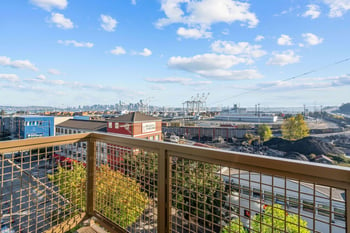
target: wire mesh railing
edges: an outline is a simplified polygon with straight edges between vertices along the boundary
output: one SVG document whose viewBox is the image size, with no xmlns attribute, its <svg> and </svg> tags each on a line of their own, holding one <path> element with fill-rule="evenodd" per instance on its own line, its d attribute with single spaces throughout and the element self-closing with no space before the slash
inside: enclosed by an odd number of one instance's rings
<svg viewBox="0 0 350 233">
<path fill-rule="evenodd" d="M 158 167 L 158 155 L 156 152 L 142 148 L 138 148 L 120 143 L 106 143 L 98 140 L 96 143 L 96 149 L 97 153 L 96 166 L 95 210 L 98 214 L 102 215 L 130 232 L 155 232 L 157 228 L 157 217 L 158 195 L 157 191 Z"/>
<path fill-rule="evenodd" d="M 84 163 L 78 159 L 78 154 L 84 154 L 83 148 L 71 138 L 70 140 L 55 142 L 55 139 L 50 139 L 51 142 L 46 144 L 39 143 L 42 139 L 4 142 L 0 145 L 1 161 L 0 165 L 1 175 L 0 202 L 1 218 L 1 232 L 34 232 L 57 231 L 65 231 L 74 226 L 83 216 L 85 212 L 85 195 L 83 187 L 86 182 L 86 170 L 84 167 L 77 173 L 79 164 Z M 76 219 L 76 221 L 61 225 L 64 221 Z M 7 147 L 7 144 L 13 145 Z"/>
<path fill-rule="evenodd" d="M 349 209 L 350 169 L 253 155 L 228 152 L 118 136 L 91 133 L 91 134 L 74 135 L 0 143 L 1 163 L 1 226 L 14 232 L 63 232 L 75 226 L 85 216 L 96 216 L 110 231 L 135 232 L 307 232 L 349 232 Z"/>
<path fill-rule="evenodd" d="M 331 166 L 318 165 L 294 161 L 274 159 L 268 157 L 219 151 L 165 143 L 102 135 L 92 135 L 100 145 L 99 152 L 103 146 L 107 154 L 101 156 L 97 155 L 97 161 L 102 161 L 111 169 L 121 173 L 138 184 L 137 190 L 145 193 L 149 199 L 149 203 L 156 203 L 152 216 L 153 220 L 157 219 L 158 225 L 154 224 L 151 228 L 145 223 L 150 220 L 145 217 L 148 212 L 146 208 L 132 224 L 123 227 L 123 229 L 132 232 L 272 232 L 346 232 L 349 228 L 348 216 L 349 211 L 348 204 L 350 173 L 350 169 Z M 97 204 L 101 202 L 104 198 L 96 197 Z"/>
</svg>

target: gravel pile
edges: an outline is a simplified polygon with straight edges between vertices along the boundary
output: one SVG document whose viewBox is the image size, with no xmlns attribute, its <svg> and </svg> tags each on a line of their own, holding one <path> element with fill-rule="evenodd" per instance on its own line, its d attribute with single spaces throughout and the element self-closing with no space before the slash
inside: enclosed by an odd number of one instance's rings
<svg viewBox="0 0 350 233">
<path fill-rule="evenodd" d="M 315 137 L 308 137 L 295 141 L 291 141 L 280 138 L 273 138 L 270 140 L 264 143 L 264 145 L 269 147 L 270 148 L 286 152 L 297 152 L 303 155 L 308 155 L 312 154 L 319 155 L 337 155 L 344 154 L 344 152 L 338 149 L 333 145 L 330 143 L 324 142 L 319 139 Z"/>
</svg>

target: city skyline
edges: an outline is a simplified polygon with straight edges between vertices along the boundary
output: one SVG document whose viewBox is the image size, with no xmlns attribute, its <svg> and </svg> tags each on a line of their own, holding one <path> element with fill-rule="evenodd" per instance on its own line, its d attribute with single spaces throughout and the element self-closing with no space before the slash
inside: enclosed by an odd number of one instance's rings
<svg viewBox="0 0 350 233">
<path fill-rule="evenodd" d="M 40 105 L 56 107 L 115 103 L 121 100 L 127 103 L 145 99 L 152 105 L 163 106 L 182 106 L 183 102 L 200 93 L 210 93 L 207 102 L 208 107 L 229 106 L 238 102 L 243 106 L 253 106 L 257 103 L 267 106 L 338 105 L 350 100 L 349 47 L 350 0 L 320 0 L 316 1 L 286 0 L 275 2 L 270 5 L 257 0 L 245 1 L 223 0 L 153 0 L 94 1 L 50 0 L 28 0 L 24 1 L 7 1 L 3 3 L 0 12 L 0 89 L 1 105 Z"/>
</svg>

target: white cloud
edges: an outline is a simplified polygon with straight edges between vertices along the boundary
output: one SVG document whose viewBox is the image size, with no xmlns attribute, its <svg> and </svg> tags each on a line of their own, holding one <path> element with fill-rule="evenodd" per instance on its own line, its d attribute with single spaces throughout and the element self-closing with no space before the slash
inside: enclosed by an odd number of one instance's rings
<svg viewBox="0 0 350 233">
<path fill-rule="evenodd" d="M 230 33 L 229 29 L 224 29 L 222 32 L 223 35 L 229 35 Z"/>
<path fill-rule="evenodd" d="M 308 9 L 303 15 L 303 17 L 311 17 L 311 19 L 315 19 L 319 17 L 321 13 L 320 8 L 319 6 L 314 4 L 309 4 L 311 5 L 307 5 Z"/>
<path fill-rule="evenodd" d="M 276 52 L 274 52 L 272 53 L 273 57 L 268 60 L 267 64 L 272 65 L 277 65 L 284 66 L 289 64 L 298 63 L 300 60 L 300 56 L 296 55 L 293 50 L 287 50 L 280 53 Z"/>
<path fill-rule="evenodd" d="M 152 51 L 150 49 L 146 48 L 144 48 L 142 52 L 139 53 L 139 55 L 144 56 L 151 56 L 152 55 Z"/>
<path fill-rule="evenodd" d="M 236 0 L 204 0 L 200 1 L 194 0 L 161 0 L 161 8 L 164 12 L 166 17 L 160 19 L 156 22 L 156 26 L 160 28 L 175 23 L 179 23 L 187 25 L 190 29 L 186 30 L 191 30 L 191 28 L 200 28 L 204 32 L 210 29 L 211 25 L 217 23 L 228 23 L 228 24 L 239 21 L 251 28 L 256 27 L 259 22 L 255 14 L 250 11 L 250 4 Z"/>
<path fill-rule="evenodd" d="M 286 10 L 284 10 L 279 13 L 273 15 L 276 16 L 280 16 L 292 13 L 296 8 L 292 7 L 290 7 Z"/>
<path fill-rule="evenodd" d="M 67 0 L 30 0 L 31 3 L 45 10 L 50 11 L 54 8 L 56 8 L 61 9 L 61 10 L 66 8 L 68 3 Z"/>
<path fill-rule="evenodd" d="M 5 80 L 11 82 L 15 82 L 19 81 L 19 77 L 15 74 L 0 74 L 0 80 Z"/>
<path fill-rule="evenodd" d="M 43 80 L 41 81 L 46 80 L 46 76 L 42 74 L 38 75 L 37 78 L 39 80 Z"/>
<path fill-rule="evenodd" d="M 280 45 L 293 45 L 291 37 L 288 35 L 283 34 L 278 38 L 277 43 Z"/>
<path fill-rule="evenodd" d="M 198 71 L 198 75 L 199 74 L 204 77 L 220 80 L 241 80 L 256 79 L 264 77 L 257 71 L 252 69 L 244 70 L 228 70 L 218 69 L 216 70 L 204 70 Z"/>
<path fill-rule="evenodd" d="M 61 86 L 62 85 L 66 84 L 67 83 L 63 80 L 47 80 L 47 83 Z"/>
<path fill-rule="evenodd" d="M 201 38 L 211 38 L 212 34 L 212 33 L 202 29 L 191 28 L 187 29 L 183 27 L 179 27 L 181 28 L 178 28 L 177 33 L 179 36 L 186 38 L 200 39 Z"/>
<path fill-rule="evenodd" d="M 66 18 L 65 17 L 63 14 L 57 13 L 52 13 L 51 16 L 50 22 L 56 24 L 56 27 L 64 29 L 70 29 L 74 28 L 74 24 L 73 23 L 70 19 Z"/>
<path fill-rule="evenodd" d="M 328 5 L 330 8 L 329 17 L 340 17 L 344 15 L 349 9 L 350 11 L 350 0 L 324 0 L 324 3 Z"/>
<path fill-rule="evenodd" d="M 256 42 L 262 41 L 265 37 L 261 35 L 257 35 L 255 39 L 255 41 L 258 41 Z"/>
<path fill-rule="evenodd" d="M 198 55 L 191 57 L 171 57 L 168 62 L 168 67 L 178 69 L 197 74 L 203 77 L 211 79 L 226 80 L 233 80 L 248 79 L 259 78 L 263 76 L 255 70 L 231 70 L 232 67 L 241 63 L 249 64 L 251 61 L 251 59 L 240 57 L 234 55 L 214 54 L 211 53 L 207 54 Z"/>
<path fill-rule="evenodd" d="M 131 0 L 131 3 L 134 5 L 136 5 L 136 0 Z"/>
<path fill-rule="evenodd" d="M 292 91 L 308 89 L 315 89 L 335 87 L 346 86 L 350 85 L 350 75 L 341 75 L 339 76 L 324 77 L 316 78 L 299 78 L 295 80 L 285 81 L 280 81 L 266 82 L 260 83 L 256 85 L 256 88 L 262 88 L 271 90 L 276 91 Z"/>
<path fill-rule="evenodd" d="M 60 75 L 61 73 L 59 70 L 55 69 L 49 69 L 48 72 L 49 74 L 56 75 Z"/>
<path fill-rule="evenodd" d="M 152 85 L 149 87 L 153 90 L 160 91 L 166 90 L 166 88 L 162 85 Z"/>
<path fill-rule="evenodd" d="M 240 55 L 241 57 L 250 58 L 248 59 L 257 58 L 265 55 L 267 53 L 263 50 L 262 50 L 260 45 L 252 45 L 247 42 L 240 42 L 236 43 L 231 41 L 223 41 L 217 40 L 219 41 L 216 41 L 211 44 L 211 48 L 213 52 L 226 54 L 233 55 Z"/>
<path fill-rule="evenodd" d="M 115 55 L 121 55 L 126 54 L 126 52 L 123 47 L 119 46 L 116 46 L 115 49 L 114 49 L 109 52 Z"/>
<path fill-rule="evenodd" d="M 106 31 L 111 32 L 115 31 L 116 26 L 118 22 L 113 18 L 112 17 L 107 15 L 101 14 L 100 17 L 102 22 L 101 23 L 101 27 Z"/>
<path fill-rule="evenodd" d="M 34 71 L 38 71 L 38 68 L 28 60 L 16 60 L 12 61 L 9 57 L 4 56 L 0 56 L 0 65 L 5 66 L 9 66 L 13 68 L 25 69 L 29 69 Z"/>
<path fill-rule="evenodd" d="M 84 47 L 91 48 L 95 45 L 93 43 L 89 42 L 80 42 L 73 40 L 58 40 L 58 43 L 61 44 L 68 46 L 68 45 L 72 45 L 76 47 Z"/>
<path fill-rule="evenodd" d="M 203 81 L 193 81 L 193 80 L 189 78 L 173 77 L 169 77 L 167 78 L 158 79 L 152 78 L 146 78 L 145 80 L 148 82 L 154 83 L 169 84 L 174 84 L 189 85 L 204 85 L 211 84 L 212 82 L 207 80 Z"/>
<path fill-rule="evenodd" d="M 304 37 L 305 42 L 309 44 L 310 45 L 317 45 L 322 43 L 324 39 L 319 37 L 314 34 L 310 33 L 305 33 L 303 34 L 302 35 L 303 39 Z"/>
<path fill-rule="evenodd" d="M 179 56 L 175 57 L 171 57 L 168 62 L 168 66 L 172 68 L 180 69 L 192 72 L 195 72 L 203 70 L 224 69 L 228 69 L 235 65 L 242 63 L 246 63 L 247 59 L 231 55 L 206 54 L 201 55 L 197 55 L 192 57 L 181 57 Z"/>
</svg>

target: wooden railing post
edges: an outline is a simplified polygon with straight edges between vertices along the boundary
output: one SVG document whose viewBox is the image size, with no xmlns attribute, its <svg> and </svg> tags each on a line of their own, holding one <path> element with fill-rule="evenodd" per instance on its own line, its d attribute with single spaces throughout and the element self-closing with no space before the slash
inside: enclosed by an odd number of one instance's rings
<svg viewBox="0 0 350 233">
<path fill-rule="evenodd" d="M 161 148 L 160 152 L 158 156 L 158 214 L 158 219 L 157 217 L 158 223 L 158 227 L 157 232 L 162 232 L 166 233 L 170 232 L 171 210 L 171 198 L 170 193 L 171 195 L 170 186 L 171 179 L 170 166 L 169 157 L 165 148 Z"/>
<path fill-rule="evenodd" d="M 94 214 L 95 207 L 96 183 L 95 185 L 96 177 L 96 143 L 95 139 L 90 136 L 89 141 L 88 139 L 87 156 L 87 175 L 86 204 L 86 212 L 88 216 L 93 216 Z"/>
<path fill-rule="evenodd" d="M 349 187 L 345 190 L 346 194 L 345 204 L 346 203 L 345 209 L 346 213 L 345 217 L 346 225 L 346 232 L 350 232 L 350 185 L 347 186 Z"/>
</svg>

